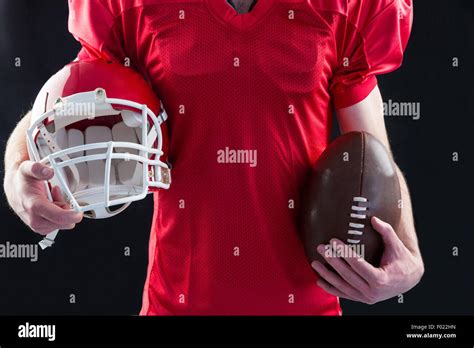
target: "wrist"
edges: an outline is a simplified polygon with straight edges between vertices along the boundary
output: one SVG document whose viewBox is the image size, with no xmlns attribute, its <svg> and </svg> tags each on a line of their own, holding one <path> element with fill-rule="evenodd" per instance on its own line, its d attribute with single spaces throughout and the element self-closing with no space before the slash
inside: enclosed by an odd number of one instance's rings
<svg viewBox="0 0 474 348">
<path fill-rule="evenodd" d="M 414 275 L 415 273 L 416 283 L 417 283 L 420 281 L 425 271 L 424 264 L 423 260 L 420 253 L 419 252 L 415 255 L 414 253 L 415 260 Z"/>
</svg>

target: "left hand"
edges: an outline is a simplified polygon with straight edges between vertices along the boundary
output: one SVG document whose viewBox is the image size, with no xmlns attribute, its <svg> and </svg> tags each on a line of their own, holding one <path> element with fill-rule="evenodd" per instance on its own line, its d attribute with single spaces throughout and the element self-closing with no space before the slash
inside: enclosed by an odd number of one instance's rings
<svg viewBox="0 0 474 348">
<path fill-rule="evenodd" d="M 343 298 L 369 304 L 373 304 L 393 297 L 408 291 L 419 282 L 424 271 L 423 263 L 419 253 L 415 254 L 408 250 L 396 234 L 391 225 L 373 216 L 371 221 L 375 230 L 381 234 L 385 247 L 379 268 L 374 267 L 362 258 L 358 257 L 325 257 L 324 244 L 318 246 L 318 251 L 337 273 L 330 270 L 325 265 L 318 261 L 313 261 L 311 265 L 320 276 L 317 284 L 330 294 Z M 332 239 L 330 244 L 344 245 L 344 243 L 336 239 Z"/>
</svg>

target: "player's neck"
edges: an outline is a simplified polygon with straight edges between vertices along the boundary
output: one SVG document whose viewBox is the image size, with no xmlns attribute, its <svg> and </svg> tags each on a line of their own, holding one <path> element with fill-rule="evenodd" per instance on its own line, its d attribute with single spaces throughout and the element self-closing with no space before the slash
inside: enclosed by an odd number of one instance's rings
<svg viewBox="0 0 474 348">
<path fill-rule="evenodd" d="M 227 0 L 228 3 L 234 8 L 237 13 L 242 14 L 248 13 L 253 7 L 257 1 L 258 0 Z M 212 0 L 215 1 L 223 1 L 221 0 Z"/>
</svg>

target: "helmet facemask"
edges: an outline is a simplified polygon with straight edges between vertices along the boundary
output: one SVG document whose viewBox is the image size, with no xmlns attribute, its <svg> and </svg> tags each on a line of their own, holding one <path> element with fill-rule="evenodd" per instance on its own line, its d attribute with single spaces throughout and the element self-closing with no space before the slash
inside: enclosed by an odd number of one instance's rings
<svg viewBox="0 0 474 348">
<path fill-rule="evenodd" d="M 108 98 L 104 89 L 99 88 L 93 91 L 74 94 L 57 100 L 53 108 L 37 118 L 28 131 L 27 137 L 30 156 L 34 160 L 52 167 L 55 174 L 50 184 L 59 186 L 73 209 L 91 218 L 106 218 L 116 215 L 124 210 L 134 201 L 143 199 L 152 187 L 168 189 L 171 181 L 169 166 L 161 160 L 163 141 L 160 125 L 168 118 L 163 108 L 157 117 L 146 105 L 123 99 Z"/>
</svg>

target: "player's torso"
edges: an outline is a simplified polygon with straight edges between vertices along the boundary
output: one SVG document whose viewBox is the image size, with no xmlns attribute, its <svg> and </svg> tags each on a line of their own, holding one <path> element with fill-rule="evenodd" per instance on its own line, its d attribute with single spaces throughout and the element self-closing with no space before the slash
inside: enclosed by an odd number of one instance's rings
<svg viewBox="0 0 474 348">
<path fill-rule="evenodd" d="M 325 11 L 319 12 L 313 2 L 301 0 L 259 0 L 249 13 L 240 15 L 224 0 L 128 0 L 119 19 L 124 35 L 124 46 L 132 61 L 150 80 L 164 103 L 170 116 L 169 127 L 172 134 L 180 130 L 173 126 L 181 115 L 199 115 L 199 120 L 195 117 L 186 118 L 187 122 L 194 122 L 191 128 L 195 129 L 222 118 L 230 129 L 244 124 L 246 120 L 255 124 L 255 116 L 264 113 L 273 113 L 274 119 L 265 118 L 261 123 L 264 128 L 282 128 L 281 119 L 286 115 L 293 115 L 294 123 L 299 123 L 299 131 L 312 135 L 319 149 L 288 139 L 288 146 L 300 146 L 306 158 L 298 158 L 292 165 L 307 165 L 307 158 L 314 159 L 326 142 L 325 134 L 314 135 L 328 125 L 327 117 L 330 112 L 330 97 L 328 91 L 333 68 L 337 63 L 334 35 Z"/>
<path fill-rule="evenodd" d="M 170 313 L 297 314 L 337 313 L 335 299 L 324 294 L 315 284 L 315 277 L 307 261 L 297 234 L 296 219 L 301 184 L 309 165 L 322 151 L 327 144 L 331 111 L 328 87 L 335 58 L 334 40 L 329 26 L 306 1 L 259 0 L 249 14 L 239 15 L 223 0 L 188 1 L 135 1 L 141 5 L 129 8 L 121 18 L 125 39 L 125 48 L 132 60 L 150 80 L 163 101 L 169 115 L 170 160 L 173 165 L 173 185 L 169 191 L 161 193 L 155 224 L 157 243 L 149 283 L 153 290 L 148 292 L 151 301 L 161 301 L 161 306 L 156 305 L 148 313 Z"/>
</svg>

